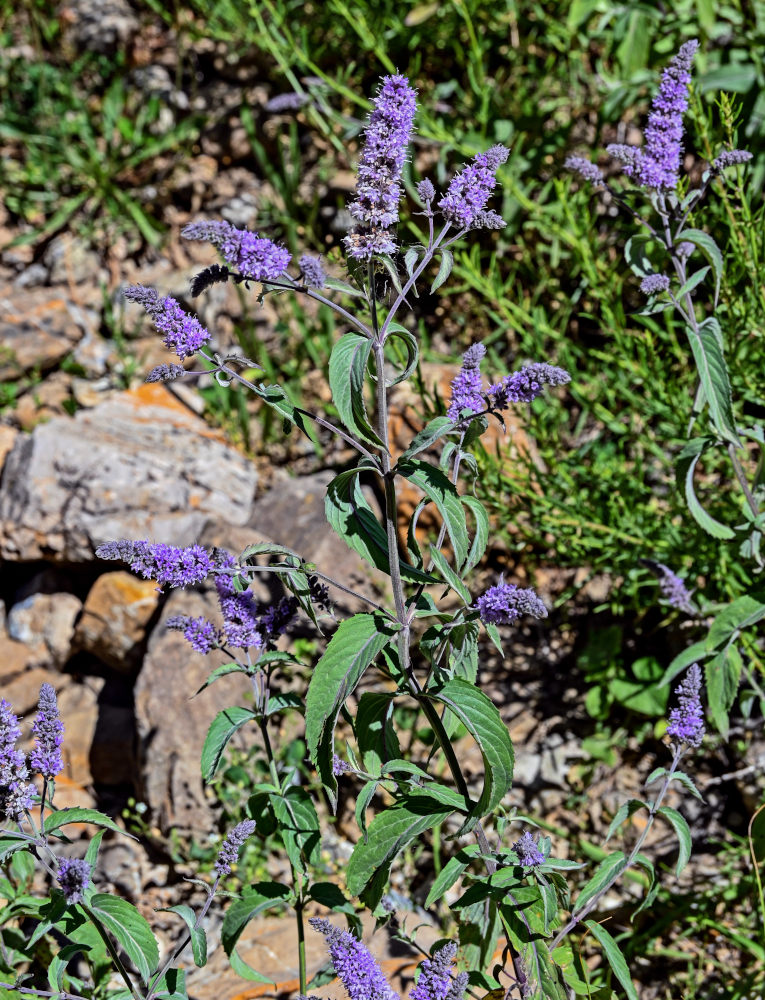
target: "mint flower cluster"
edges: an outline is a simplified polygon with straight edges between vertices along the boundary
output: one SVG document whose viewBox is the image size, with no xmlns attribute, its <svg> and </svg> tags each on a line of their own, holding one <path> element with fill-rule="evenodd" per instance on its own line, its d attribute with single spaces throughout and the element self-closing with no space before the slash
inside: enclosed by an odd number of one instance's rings
<svg viewBox="0 0 765 1000">
<path fill-rule="evenodd" d="M 71 905 L 82 902 L 86 891 L 90 884 L 91 878 L 91 867 L 86 860 L 64 858 L 59 861 L 56 878 L 63 893 L 67 904 Z"/>
<path fill-rule="evenodd" d="M 176 300 L 169 296 L 161 298 L 155 289 L 138 285 L 125 288 L 124 293 L 126 298 L 143 306 L 159 332 L 164 335 L 163 342 L 168 349 L 175 351 L 181 360 L 194 354 L 211 339 L 211 335 L 196 318 L 185 312 Z"/>
<path fill-rule="evenodd" d="M 704 714 L 701 702 L 701 692 L 702 682 L 700 666 L 693 664 L 689 669 L 684 679 L 676 689 L 679 705 L 671 710 L 667 731 L 668 735 L 679 744 L 697 748 L 701 745 L 705 732 Z"/>
<path fill-rule="evenodd" d="M 544 604 L 532 588 L 519 588 L 515 585 L 506 583 L 501 577 L 498 584 L 489 588 L 477 600 L 475 606 L 482 621 L 487 624 L 498 624 L 514 625 L 524 614 L 538 619 L 546 618 L 548 613 Z"/>
<path fill-rule="evenodd" d="M 17 749 L 16 744 L 21 734 L 17 716 L 13 713 L 11 704 L 5 699 L 0 699 L 0 816 L 15 822 L 21 822 L 26 811 L 32 808 L 34 787 L 30 782 L 30 773 L 26 758 L 23 752 Z"/>
<path fill-rule="evenodd" d="M 237 272 L 241 278 L 262 282 L 275 281 L 286 272 L 292 258 L 289 250 L 254 232 L 239 229 L 224 221 L 198 221 L 185 226 L 180 234 L 187 239 L 209 242 L 216 247 L 227 264 Z"/>
</svg>

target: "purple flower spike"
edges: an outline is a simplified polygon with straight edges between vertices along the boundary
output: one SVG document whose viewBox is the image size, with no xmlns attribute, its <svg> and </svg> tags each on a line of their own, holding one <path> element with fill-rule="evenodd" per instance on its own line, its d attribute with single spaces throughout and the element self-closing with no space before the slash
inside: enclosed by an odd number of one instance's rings
<svg viewBox="0 0 765 1000">
<path fill-rule="evenodd" d="M 91 867 L 87 861 L 80 859 L 61 859 L 58 864 L 57 880 L 64 894 L 67 904 L 71 905 L 77 903 L 82 902 L 85 892 L 90 884 L 91 878 Z"/>
<path fill-rule="evenodd" d="M 195 353 L 211 339 L 211 335 L 201 324 L 199 320 L 185 312 L 173 297 L 160 298 L 155 290 L 141 286 L 130 286 L 124 290 L 125 297 L 143 306 L 153 321 L 158 331 L 164 335 L 164 343 L 167 348 L 175 351 L 181 360 Z"/>
<path fill-rule="evenodd" d="M 577 174 L 584 180 L 588 182 L 597 184 L 603 182 L 603 174 L 599 167 L 582 157 L 576 156 L 569 156 L 564 162 L 564 167 L 569 170 Z"/>
<path fill-rule="evenodd" d="M 398 996 L 387 983 L 381 970 L 363 943 L 348 932 L 337 928 L 330 924 L 328 920 L 320 918 L 313 918 L 308 921 L 317 931 L 324 934 L 333 966 L 351 1000 L 399 1000 Z"/>
<path fill-rule="evenodd" d="M 712 163 L 712 167 L 715 172 L 721 172 L 730 167 L 745 163 L 752 159 L 753 154 L 744 150 L 729 150 L 721 153 Z"/>
<path fill-rule="evenodd" d="M 203 617 L 193 618 L 183 615 L 178 615 L 167 618 L 165 625 L 166 629 L 181 631 L 187 641 L 196 652 L 207 654 L 221 645 L 222 637 L 220 633 L 213 624 Z"/>
<path fill-rule="evenodd" d="M 359 225 L 358 229 L 348 235 L 344 241 L 350 256 L 356 259 L 369 259 L 374 253 L 392 253 L 396 248 L 395 240 L 387 231 L 399 220 L 398 206 L 401 196 L 401 175 L 406 158 L 416 111 L 416 91 L 410 87 L 406 76 L 392 75 L 383 79 L 364 133 L 364 144 L 359 157 L 356 197 L 349 205 L 349 211 Z"/>
<path fill-rule="evenodd" d="M 485 153 L 476 155 L 472 162 L 453 178 L 446 193 L 439 202 L 439 206 L 445 219 L 462 229 L 472 227 L 477 216 L 483 211 L 496 183 L 496 173 L 500 165 L 508 159 L 509 151 L 505 146 L 496 145 Z"/>
<path fill-rule="evenodd" d="M 98 547 L 95 554 L 100 558 L 110 560 L 118 560 L 128 563 L 132 571 L 148 579 L 156 579 L 159 584 L 174 587 L 187 587 L 201 582 L 209 576 L 215 568 L 215 562 L 203 547 L 197 545 L 181 548 L 160 543 L 152 544 L 147 541 L 133 541 L 125 539 L 106 543 Z"/>
<path fill-rule="evenodd" d="M 145 380 L 147 383 L 172 381 L 185 374 L 186 370 L 183 365 L 171 363 L 157 366 L 149 373 Z"/>
<path fill-rule="evenodd" d="M 688 590 L 683 579 L 676 574 L 666 565 L 659 563 L 653 563 L 652 565 L 660 574 L 659 586 L 663 597 L 671 606 L 689 613 L 693 613 L 694 609 L 691 602 L 692 592 Z"/>
<path fill-rule="evenodd" d="M 238 229 L 224 221 L 208 221 L 202 220 L 185 226 L 181 233 L 186 239 L 200 240 L 212 243 L 219 251 L 227 264 L 245 278 L 261 282 L 274 281 L 285 272 L 291 260 L 289 251 L 257 233 Z"/>
<path fill-rule="evenodd" d="M 520 865 L 524 867 L 535 867 L 545 862 L 545 857 L 531 833 L 527 831 L 522 834 L 519 840 L 512 844 L 512 849 L 518 856 Z"/>
<path fill-rule="evenodd" d="M 429 205 L 434 200 L 436 192 L 433 184 L 429 179 L 425 178 L 417 184 L 416 188 L 418 196 L 424 204 Z"/>
<path fill-rule="evenodd" d="M 233 865 L 237 862 L 240 851 L 245 842 L 254 832 L 256 828 L 256 822 L 252 820 L 244 820 L 235 826 L 228 834 L 218 854 L 214 867 L 219 876 L 224 876 L 230 874 Z"/>
<path fill-rule="evenodd" d="M 409 994 L 409 1000 L 446 1000 L 453 984 L 450 972 L 450 966 L 456 955 L 457 949 L 456 945 L 451 942 L 445 945 L 434 954 L 432 958 L 426 959 L 421 963 L 419 976 L 416 984 Z"/>
<path fill-rule="evenodd" d="M 15 747 L 21 732 L 17 717 L 11 710 L 11 705 L 6 699 L 0 699 L 0 817 L 19 823 L 23 820 L 26 812 L 32 808 L 34 788 L 29 781 L 29 771 L 25 755 Z"/>
<path fill-rule="evenodd" d="M 349 764 L 340 758 L 337 754 L 333 754 L 332 769 L 333 776 L 338 777 L 353 770 Z"/>
<path fill-rule="evenodd" d="M 492 409 L 501 410 L 507 407 L 509 403 L 531 402 L 541 393 L 545 385 L 562 385 L 570 382 L 570 375 L 564 369 L 544 363 L 534 363 L 520 369 L 516 372 L 504 377 L 501 382 L 489 388 L 488 393 Z"/>
<path fill-rule="evenodd" d="M 469 977 L 467 972 L 462 972 L 456 975 L 448 992 L 444 1000 L 464 1000 L 464 996 L 468 986 L 468 981 Z"/>
<path fill-rule="evenodd" d="M 309 288 L 321 289 L 326 284 L 326 275 L 321 262 L 319 259 L 309 255 L 302 255 L 299 261 L 299 266 L 305 283 Z"/>
<path fill-rule="evenodd" d="M 61 750 L 64 728 L 59 716 L 55 689 L 48 682 L 41 685 L 39 698 L 38 713 L 31 730 L 36 738 L 36 745 L 30 756 L 30 762 L 32 769 L 48 779 L 55 778 L 63 769 Z"/>
<path fill-rule="evenodd" d="M 692 664 L 684 679 L 676 689 L 679 705 L 671 711 L 666 733 L 678 743 L 697 748 L 701 745 L 705 732 L 704 715 L 700 697 L 702 682 L 699 664 Z"/>
<path fill-rule="evenodd" d="M 514 585 L 505 583 L 501 577 L 499 583 L 489 588 L 476 600 L 476 607 L 483 622 L 487 624 L 515 624 L 524 614 L 539 619 L 547 617 L 547 609 L 533 589 L 521 589 Z"/>
<path fill-rule="evenodd" d="M 451 382 L 452 399 L 446 415 L 455 423 L 459 423 L 462 411 L 467 410 L 477 414 L 486 408 L 485 396 L 482 390 L 482 382 L 479 366 L 486 353 L 486 348 L 479 343 L 471 346 L 463 356 L 461 369 Z"/>
<path fill-rule="evenodd" d="M 668 276 L 661 274 L 651 274 L 642 279 L 640 286 L 641 292 L 647 296 L 651 295 L 655 295 L 668 290 L 670 285 L 670 280 Z"/>
</svg>

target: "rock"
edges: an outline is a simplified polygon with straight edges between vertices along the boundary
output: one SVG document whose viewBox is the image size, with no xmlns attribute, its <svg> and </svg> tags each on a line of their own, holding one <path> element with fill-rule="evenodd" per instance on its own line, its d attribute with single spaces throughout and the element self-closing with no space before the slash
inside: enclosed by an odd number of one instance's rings
<svg viewBox="0 0 765 1000">
<path fill-rule="evenodd" d="M 66 289 L 48 287 L 33 289 L 4 289 L 0 294 L 0 342 L 4 346 L 0 362 L 0 381 L 14 378 L 34 368 L 44 372 L 55 366 L 83 336 L 85 322 L 82 311 L 70 299 Z"/>
<path fill-rule="evenodd" d="M 194 544 L 207 521 L 219 519 L 235 525 L 247 522 L 258 477 L 251 463 L 221 441 L 205 423 L 182 406 L 161 384 L 145 384 L 137 389 L 108 398 L 100 405 L 77 413 L 73 419 L 61 417 L 37 427 L 31 435 L 20 435 L 6 460 L 0 485 L 0 556 L 17 562 L 43 558 L 53 561 L 90 562 L 96 547 L 104 541 L 122 538 L 150 538 L 180 545 Z"/>
<path fill-rule="evenodd" d="M 330 528 L 325 517 L 324 502 L 327 484 L 333 477 L 332 473 L 321 472 L 313 475 L 280 482 L 254 504 L 250 521 L 255 536 L 252 540 L 269 539 L 292 549 L 323 572 L 342 583 L 368 596 L 379 603 L 381 594 L 388 594 L 390 580 L 382 573 L 375 570 L 341 540 Z M 331 597 L 338 607 L 350 613 L 369 608 L 363 602 L 330 586 Z"/>
<path fill-rule="evenodd" d="M 73 783 L 90 788 L 94 782 L 91 765 L 94 738 L 99 721 L 99 699 L 106 682 L 99 677 L 88 677 L 75 680 L 68 678 L 58 692 L 58 703 L 60 715 L 65 727 L 62 751 L 65 765 L 64 773 Z"/>
<path fill-rule="evenodd" d="M 43 263 L 49 270 L 49 279 L 51 284 L 63 284 L 74 285 L 86 282 L 93 282 L 99 271 L 100 261 L 98 254 L 83 240 L 69 233 L 62 233 L 54 238 L 47 247 L 43 256 Z"/>
<path fill-rule="evenodd" d="M 69 593 L 43 594 L 38 593 L 28 597 L 13 606 L 8 613 L 7 626 L 10 638 L 26 646 L 28 651 L 27 665 L 55 669 L 62 667 L 70 657 L 75 622 L 82 608 L 82 602 L 75 596 Z"/>
<path fill-rule="evenodd" d="M 98 716 L 89 753 L 91 775 L 93 782 L 103 785 L 128 785 L 137 790 L 137 778 L 138 764 L 136 750 L 136 730 L 134 714 L 129 691 L 111 686 L 108 680 L 99 694 Z"/>
<path fill-rule="evenodd" d="M 2 425 L 0 428 L 0 469 L 1 471 L 6 458 L 12 449 L 19 432 L 16 428 Z"/>
<path fill-rule="evenodd" d="M 76 51 L 89 51 L 108 55 L 119 51 L 124 51 L 129 41 L 138 31 L 140 26 L 133 10 L 127 0 L 69 0 L 60 12 L 60 19 L 65 28 L 64 38 L 67 45 L 74 47 Z"/>
<path fill-rule="evenodd" d="M 182 836 L 192 834 L 199 837 L 215 827 L 215 816 L 201 779 L 199 761 L 206 733 L 217 712 L 241 702 L 248 692 L 243 675 L 235 674 L 221 679 L 197 697 L 192 697 L 219 661 L 194 652 L 179 632 L 166 630 L 164 623 L 169 616 L 181 614 L 215 618 L 218 604 L 212 593 L 176 590 L 170 594 L 159 623 L 150 637 L 148 651 L 134 689 L 135 710 L 138 739 L 138 775 L 141 785 L 139 794 L 150 810 L 150 820 L 166 833 L 173 829 Z"/>
<path fill-rule="evenodd" d="M 127 571 L 106 572 L 96 580 L 86 598 L 82 615 L 76 629 L 74 643 L 77 648 L 90 653 L 119 672 L 131 672 L 138 664 L 137 657 L 140 653 L 146 636 L 146 629 L 157 609 L 159 598 L 155 582 L 142 580 Z"/>
</svg>

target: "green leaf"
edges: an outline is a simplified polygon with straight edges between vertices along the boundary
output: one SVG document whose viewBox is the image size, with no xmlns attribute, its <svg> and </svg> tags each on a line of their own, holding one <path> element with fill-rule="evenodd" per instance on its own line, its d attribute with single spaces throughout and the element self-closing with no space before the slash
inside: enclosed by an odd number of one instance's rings
<svg viewBox="0 0 765 1000">
<path fill-rule="evenodd" d="M 657 814 L 663 816 L 672 826 L 678 838 L 679 846 L 679 852 L 676 871 L 678 877 L 686 865 L 690 857 L 692 846 L 692 840 L 690 830 L 686 821 L 682 815 L 676 810 L 667 806 L 661 806 Z"/>
<path fill-rule="evenodd" d="M 703 640 L 693 644 L 685 649 L 672 660 L 661 679 L 660 683 L 666 685 L 672 681 L 684 670 L 694 663 L 699 662 L 712 654 L 706 647 L 706 642 Z"/>
<path fill-rule="evenodd" d="M 735 533 L 732 529 L 713 518 L 701 505 L 695 493 L 693 480 L 696 466 L 703 452 L 693 455 L 686 453 L 680 456 L 677 466 L 677 474 L 683 486 L 689 511 L 698 524 L 713 537 L 723 540 L 729 540 L 735 537 Z"/>
<path fill-rule="evenodd" d="M 704 801 L 702 796 L 692 779 L 688 775 L 681 771 L 675 769 L 670 776 L 670 781 L 677 780 L 695 797 L 701 801 Z M 670 773 L 666 767 L 659 767 L 653 770 L 644 783 L 646 787 L 661 779 L 666 778 Z"/>
<path fill-rule="evenodd" d="M 406 349 L 407 355 L 407 361 L 404 369 L 398 376 L 391 380 L 386 382 L 387 387 L 392 387 L 408 379 L 416 367 L 419 357 L 419 348 L 417 339 L 410 331 L 396 322 L 391 322 L 388 327 L 388 336 L 402 340 Z"/>
<path fill-rule="evenodd" d="M 356 737 L 364 768 L 370 774 L 379 775 L 384 761 L 401 757 L 401 750 L 392 717 L 394 702 L 394 695 L 389 693 L 375 692 L 365 692 L 360 696 L 356 718 Z"/>
<path fill-rule="evenodd" d="M 675 238 L 675 246 L 679 245 L 683 242 L 690 242 L 697 246 L 707 258 L 712 268 L 715 281 L 715 297 L 714 302 L 716 307 L 719 297 L 720 286 L 723 269 L 723 259 L 719 248 L 714 240 L 709 234 L 697 229 L 688 229 L 678 234 Z"/>
<path fill-rule="evenodd" d="M 399 460 L 404 462 L 428 448 L 437 440 L 445 434 L 454 429 L 454 424 L 447 416 L 439 416 L 428 422 L 424 428 L 417 433 L 406 450 L 401 455 Z"/>
<path fill-rule="evenodd" d="M 221 942 L 234 970 L 243 978 L 253 982 L 272 983 L 269 979 L 254 970 L 237 955 L 235 947 L 246 926 L 252 919 L 263 911 L 281 909 L 286 906 L 292 896 L 288 886 L 274 882 L 264 882 L 244 889 L 240 898 L 233 902 L 226 912 L 221 929 Z"/>
<path fill-rule="evenodd" d="M 473 514 L 476 526 L 472 544 L 466 560 L 460 569 L 463 576 L 467 575 L 480 561 L 487 547 L 489 535 L 489 519 L 484 505 L 475 497 L 468 495 L 461 495 L 461 501 Z"/>
<path fill-rule="evenodd" d="M 19 836 L 15 836 L 11 833 L 4 830 L 0 836 L 0 862 L 4 861 L 18 851 L 30 848 L 28 840 Z"/>
<path fill-rule="evenodd" d="M 433 564 L 449 587 L 464 601 L 466 605 L 470 605 L 472 601 L 470 592 L 461 579 L 453 570 L 444 556 L 434 545 L 430 545 L 430 553 Z"/>
<path fill-rule="evenodd" d="M 743 595 L 725 607 L 715 618 L 710 628 L 705 642 L 705 646 L 708 652 L 717 649 L 745 630 L 765 618 L 765 604 L 749 595 Z"/>
<path fill-rule="evenodd" d="M 497 806 L 512 784 L 514 753 L 508 730 L 493 702 L 473 684 L 458 678 L 447 682 L 440 691 L 428 692 L 427 696 L 443 704 L 454 713 L 476 742 L 483 758 L 484 772 L 484 785 L 479 801 L 473 805 L 465 822 L 456 835 L 460 836 L 471 829 L 479 819 Z"/>
<path fill-rule="evenodd" d="M 384 892 L 391 864 L 407 845 L 426 831 L 445 819 L 453 810 L 445 808 L 435 810 L 433 802 L 421 796 L 406 796 L 400 803 L 378 814 L 370 824 L 366 841 L 359 841 L 355 846 L 347 867 L 346 882 L 348 891 L 355 896 L 361 894 L 365 887 L 370 886 L 364 900 L 374 909 Z"/>
<path fill-rule="evenodd" d="M 614 974 L 625 992 L 629 1000 L 638 1000 L 638 995 L 630 976 L 629 970 L 626 961 L 615 940 L 603 926 L 591 920 L 586 920 L 585 924 L 600 944 L 607 960 Z"/>
<path fill-rule="evenodd" d="M 320 830 L 319 821 L 314 805 L 308 792 L 300 786 L 290 786 L 283 795 L 271 795 L 271 804 L 279 824 L 278 828 L 285 846 L 288 856 L 294 868 L 301 872 L 306 872 L 306 864 L 317 864 L 320 841 Z"/>
<path fill-rule="evenodd" d="M 624 822 L 641 809 L 649 809 L 650 808 L 645 802 L 635 799 L 630 799 L 619 807 L 609 827 L 605 841 L 606 844 L 616 831 Z"/>
<path fill-rule="evenodd" d="M 44 824 L 44 833 L 49 834 L 68 824 L 75 823 L 88 823 L 111 830 L 133 839 L 138 839 L 117 824 L 114 820 L 97 810 L 78 807 L 72 807 L 55 811 L 46 817 Z"/>
<path fill-rule="evenodd" d="M 147 984 L 151 975 L 156 969 L 159 962 L 159 954 L 157 942 L 147 921 L 135 907 L 125 899 L 107 894 L 96 893 L 90 897 L 87 905 L 79 904 L 86 913 L 95 917 L 116 940 L 135 966 L 142 980 Z"/>
<path fill-rule="evenodd" d="M 306 741 L 311 759 L 317 767 L 331 800 L 335 800 L 337 783 L 332 771 L 332 760 L 334 744 L 334 730 L 340 710 L 366 670 L 385 646 L 389 644 L 396 633 L 389 620 L 378 614 L 359 614 L 342 622 L 330 641 L 325 652 L 317 664 L 310 682 L 306 702 Z"/>
<path fill-rule="evenodd" d="M 480 850 L 477 844 L 470 844 L 456 852 L 441 870 L 436 877 L 426 899 L 425 907 L 429 908 L 451 888 L 469 865 L 473 859 L 479 855 Z"/>
<path fill-rule="evenodd" d="M 62 947 L 52 958 L 47 973 L 49 986 L 54 992 L 63 991 L 63 979 L 66 968 L 71 958 L 88 950 L 79 944 L 69 944 Z"/>
<path fill-rule="evenodd" d="M 179 904 L 171 907 L 161 909 L 166 912 L 173 912 L 179 915 L 184 921 L 189 931 L 191 942 L 193 959 L 197 967 L 203 967 L 207 961 L 207 944 L 206 933 L 203 927 L 196 926 L 197 916 L 191 907 L 185 904 Z"/>
<path fill-rule="evenodd" d="M 735 700 L 743 667 L 742 659 L 737 647 L 731 645 L 724 648 L 721 652 L 705 662 L 704 669 L 709 714 L 713 723 L 721 734 L 727 738 L 729 724 L 728 713 Z"/>
<path fill-rule="evenodd" d="M 693 273 L 684 283 L 676 294 L 676 298 L 681 299 L 685 295 L 689 293 L 702 282 L 710 270 L 710 266 L 705 266 Z"/>
<path fill-rule="evenodd" d="M 371 426 L 367 415 L 364 394 L 368 361 L 373 345 L 369 338 L 353 333 L 348 333 L 341 337 L 335 344 L 332 350 L 329 363 L 329 379 L 333 402 L 337 409 L 342 422 L 352 434 L 383 449 L 384 444 Z"/>
<path fill-rule="evenodd" d="M 447 249 L 440 250 L 441 256 L 439 269 L 430 289 L 431 294 L 437 290 L 449 277 L 453 268 L 454 258 L 452 252 Z"/>
<path fill-rule="evenodd" d="M 455 554 L 455 560 L 458 565 L 464 564 L 468 554 L 468 538 L 466 520 L 461 500 L 454 486 L 443 472 L 427 463 L 417 460 L 410 460 L 404 463 L 399 463 L 399 473 L 418 487 L 431 500 L 435 503 L 443 520 Z"/>
<path fill-rule="evenodd" d="M 363 836 L 365 843 L 368 838 L 368 829 L 366 819 L 366 812 L 377 790 L 378 780 L 372 780 L 365 783 L 362 788 L 357 797 L 355 809 L 355 816 L 356 822 Z"/>
<path fill-rule="evenodd" d="M 188 996 L 185 983 L 185 971 L 171 968 L 166 971 L 159 980 L 154 989 L 153 997 L 157 1000 L 188 1000 Z M 133 1000 L 129 996 L 125 1000 Z"/>
<path fill-rule="evenodd" d="M 658 893 L 660 887 L 660 883 L 657 877 L 653 863 L 642 853 L 638 853 L 634 860 L 635 864 L 643 868 L 648 875 L 649 879 L 648 890 L 640 904 L 631 916 L 630 921 L 634 922 L 635 917 L 642 911 L 649 908 L 653 903 Z"/>
<path fill-rule="evenodd" d="M 269 696 L 265 714 L 268 716 L 287 710 L 293 710 L 304 711 L 304 706 L 303 699 L 295 692 L 287 692 L 280 693 Z"/>
<path fill-rule="evenodd" d="M 741 443 L 737 433 L 732 408 L 730 382 L 723 352 L 719 343 L 715 327 L 707 321 L 699 326 L 698 333 L 689 328 L 686 329 L 700 381 L 710 408 L 710 417 L 713 425 L 723 439 L 741 448 Z"/>
<path fill-rule="evenodd" d="M 223 753 L 228 743 L 238 730 L 258 717 L 251 710 L 234 706 L 218 713 L 210 726 L 203 746 L 201 758 L 201 769 L 204 782 L 209 783 L 213 778 L 220 764 Z"/>
<path fill-rule="evenodd" d="M 578 913 L 590 900 L 613 881 L 626 866 L 626 857 L 623 852 L 617 851 L 607 856 L 598 866 L 592 878 L 584 885 L 578 896 L 572 912 L 574 914 Z"/>
<path fill-rule="evenodd" d="M 197 690 L 194 696 L 199 694 L 221 677 L 234 673 L 250 673 L 242 664 L 231 662 L 219 666 L 212 671 L 204 683 Z"/>
<path fill-rule="evenodd" d="M 378 518 L 370 507 L 358 481 L 361 472 L 367 471 L 363 466 L 340 474 L 328 484 L 325 505 L 325 511 L 329 524 L 348 546 L 359 554 L 372 566 L 390 575 L 387 538 L 385 531 Z M 416 582 L 431 583 L 437 582 L 433 577 L 410 565 L 401 563 L 401 573 L 405 579 Z"/>
<path fill-rule="evenodd" d="M 342 280 L 333 277 L 327 276 L 325 280 L 325 287 L 342 293 L 348 296 L 366 298 L 364 291 Z"/>
</svg>

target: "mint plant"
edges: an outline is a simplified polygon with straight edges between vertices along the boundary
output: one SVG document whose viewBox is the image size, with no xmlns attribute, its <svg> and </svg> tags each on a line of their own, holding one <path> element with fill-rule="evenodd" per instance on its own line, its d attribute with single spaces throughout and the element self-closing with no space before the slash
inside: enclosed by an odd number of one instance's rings
<svg viewBox="0 0 765 1000">
<path fill-rule="evenodd" d="M 96 997 L 171 1000 L 187 996 L 180 959 L 188 942 L 197 966 L 207 961 L 202 921 L 245 840 L 261 831 L 279 831 L 291 878 L 248 885 L 226 911 L 221 939 L 235 971 L 252 982 L 264 980 L 235 950 L 245 928 L 258 913 L 291 910 L 296 920 L 301 996 L 308 994 L 304 928 L 308 917 L 327 940 L 332 965 L 352 998 L 394 996 L 377 966 L 355 936 L 327 922 L 325 910 L 345 917 L 353 930 L 359 925 L 351 895 L 384 921 L 392 909 L 386 894 L 391 869 L 406 846 L 442 824 L 453 848 L 424 901 L 429 908 L 460 883 L 451 907 L 459 945 L 441 942 L 424 964 L 409 1000 L 460 1000 L 469 986 L 503 991 L 506 996 L 555 998 L 593 992 L 573 932 L 594 938 L 626 996 L 638 995 L 614 936 L 589 915 L 625 872 L 636 866 L 648 874 L 649 889 L 638 909 L 651 905 L 658 887 L 657 873 L 642 847 L 657 818 L 667 822 L 679 840 L 678 874 L 689 859 L 691 839 L 686 821 L 663 801 L 672 782 L 698 795 L 678 764 L 703 738 L 700 671 L 693 665 L 679 690 L 680 704 L 670 718 L 671 761 L 647 779 L 658 788 L 652 800 L 629 800 L 614 817 L 609 836 L 641 809 L 648 818 L 635 844 L 610 852 L 573 898 L 567 877 L 583 865 L 554 855 L 551 838 L 533 834 L 530 821 L 506 816 L 501 806 L 513 780 L 513 744 L 498 709 L 477 682 L 481 624 L 501 655 L 501 628 L 548 612 L 535 590 L 500 579 L 476 596 L 467 584 L 490 542 L 490 520 L 469 486 L 478 469 L 472 449 L 493 419 L 570 381 L 569 372 L 543 361 L 526 365 L 486 385 L 480 370 L 486 352 L 480 343 L 470 346 L 452 383 L 449 405 L 396 454 L 389 427 L 389 390 L 414 374 L 419 343 L 402 316 L 437 261 L 431 292 L 450 277 L 453 246 L 476 230 L 502 228 L 503 220 L 487 206 L 508 151 L 496 144 L 457 173 L 441 196 L 427 177 L 416 186 L 429 237 L 423 244 L 399 247 L 397 233 L 404 167 L 415 119 L 417 95 L 403 76 L 388 76 L 382 83 L 366 128 L 352 213 L 355 225 L 345 240 L 350 281 L 328 277 L 322 261 L 304 256 L 294 269 L 291 253 L 268 238 L 219 221 L 200 220 L 185 227 L 186 238 L 209 242 L 221 255 L 191 285 L 195 295 L 217 282 L 259 283 L 261 295 L 291 292 L 333 308 L 342 332 L 329 360 L 329 382 L 339 424 L 292 404 L 281 387 L 251 380 L 247 358 L 210 352 L 210 333 L 174 299 L 138 285 L 125 294 L 143 307 L 179 361 L 198 355 L 220 384 L 246 387 L 309 439 L 320 428 L 353 448 L 356 463 L 338 473 L 327 487 L 326 520 L 345 543 L 391 580 L 389 600 L 352 588 L 286 545 L 255 541 L 240 554 L 143 540 L 106 540 L 96 552 L 165 587 L 190 587 L 213 578 L 220 608 L 217 620 L 176 616 L 168 621 L 198 654 L 224 654 L 204 687 L 227 675 L 243 674 L 247 703 L 222 710 L 212 722 L 202 752 L 202 774 L 210 782 L 220 770 L 226 748 L 237 732 L 258 742 L 264 768 L 253 780 L 247 818 L 227 834 L 201 908 L 173 907 L 189 931 L 162 963 L 149 925 L 132 904 L 93 889 L 101 832 L 93 838 L 84 859 L 57 860 L 55 848 L 66 823 L 87 822 L 114 829 L 111 820 L 91 810 L 55 810 L 50 779 L 60 734 L 49 692 L 45 692 L 35 730 L 41 745 L 31 761 L 44 777 L 41 794 L 29 783 L 29 765 L 15 747 L 19 727 L 9 705 L 3 703 L 2 813 L 16 826 L 3 835 L 1 855 L 17 867 L 2 889 L 11 903 L 0 915 L 5 922 L 21 914 L 36 924 L 25 947 L 47 935 L 66 941 L 48 970 L 49 991 L 25 980 L 19 946 L 4 966 L 18 975 L 6 988 L 31 996 Z M 341 887 L 319 876 L 322 819 L 338 802 L 338 780 L 355 782 L 359 833 Z M 302 664 L 278 643 L 295 614 L 307 615 L 321 635 L 328 631 L 333 589 L 353 596 L 366 609 L 340 621 L 327 637 L 317 663 Z M 304 716 L 303 734 L 316 781 L 273 751 L 282 713 Z M 24 857 L 39 862 L 58 886 L 43 903 L 18 889 Z M 479 782 L 470 781 L 453 743 L 464 732 L 475 742 L 484 768 Z M 280 580 L 286 596 L 269 605 L 256 601 L 250 583 L 264 572 Z M 424 721 L 404 750 L 396 709 L 412 707 Z M 405 481 L 422 495 L 408 523 L 402 525 L 399 488 Z M 430 505 L 441 519 L 438 532 L 423 545 L 417 522 Z M 188 377 L 184 364 L 155 367 L 153 382 Z M 385 500 L 376 512 L 361 484 L 375 480 Z M 68 969 L 78 953 L 90 966 L 90 979 Z M 114 988 L 107 977 L 112 967 L 123 982 Z M 463 971 L 453 977 L 449 967 L 457 955 Z M 393 290 L 381 294 L 380 275 Z"/>
</svg>

